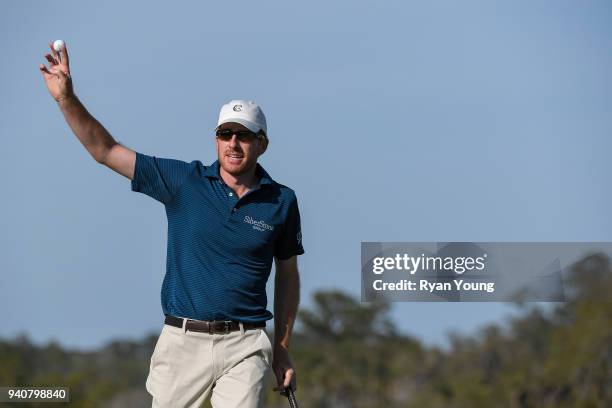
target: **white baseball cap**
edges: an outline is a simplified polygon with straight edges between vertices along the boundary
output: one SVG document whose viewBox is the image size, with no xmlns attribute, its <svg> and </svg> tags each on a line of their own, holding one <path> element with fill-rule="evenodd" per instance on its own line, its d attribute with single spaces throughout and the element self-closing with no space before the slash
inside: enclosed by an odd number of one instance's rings
<svg viewBox="0 0 612 408">
<path fill-rule="evenodd" d="M 224 123 L 233 122 L 238 123 L 246 127 L 253 132 L 257 133 L 261 130 L 267 135 L 267 127 L 265 115 L 259 106 L 252 101 L 242 100 L 232 100 L 221 107 L 217 128 Z"/>
</svg>

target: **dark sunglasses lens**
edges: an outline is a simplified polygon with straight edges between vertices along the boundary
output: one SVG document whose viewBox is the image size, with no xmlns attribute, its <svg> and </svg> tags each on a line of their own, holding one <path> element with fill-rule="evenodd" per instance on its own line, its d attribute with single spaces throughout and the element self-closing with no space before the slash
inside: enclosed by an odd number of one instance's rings
<svg viewBox="0 0 612 408">
<path fill-rule="evenodd" d="M 239 131 L 241 132 L 236 132 L 238 140 L 245 142 L 246 142 L 250 141 L 254 139 L 255 135 L 253 132 L 247 131 Z"/>
<path fill-rule="evenodd" d="M 216 131 L 216 136 L 221 139 L 224 140 L 228 140 L 232 138 L 233 133 L 231 130 L 227 129 L 221 129 Z"/>
<path fill-rule="evenodd" d="M 235 133 L 238 140 L 242 142 L 247 142 L 251 141 L 255 138 L 256 134 L 250 131 L 233 131 L 229 129 L 221 129 L 216 131 L 216 136 L 222 140 L 227 141 L 232 138 Z"/>
</svg>

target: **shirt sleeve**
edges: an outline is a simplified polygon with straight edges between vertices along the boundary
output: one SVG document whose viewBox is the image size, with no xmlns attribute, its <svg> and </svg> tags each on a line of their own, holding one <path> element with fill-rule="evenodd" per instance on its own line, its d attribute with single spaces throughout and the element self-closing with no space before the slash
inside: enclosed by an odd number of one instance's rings
<svg viewBox="0 0 612 408">
<path fill-rule="evenodd" d="M 300 215 L 298 205 L 297 199 L 294 195 L 291 200 L 283 229 L 277 240 L 275 248 L 275 256 L 282 260 L 287 259 L 295 255 L 301 255 L 305 253 L 302 244 L 302 239 Z"/>
<path fill-rule="evenodd" d="M 143 193 L 165 204 L 169 203 L 172 199 L 190 173 L 192 166 L 188 163 L 180 160 L 161 158 L 150 156 L 136 152 L 136 159 L 134 175 L 131 184 L 132 191 Z"/>
</svg>

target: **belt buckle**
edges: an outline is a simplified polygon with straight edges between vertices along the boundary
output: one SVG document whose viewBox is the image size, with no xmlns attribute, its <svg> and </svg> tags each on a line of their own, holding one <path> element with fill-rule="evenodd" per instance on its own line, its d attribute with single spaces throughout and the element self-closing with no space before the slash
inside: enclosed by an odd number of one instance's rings
<svg viewBox="0 0 612 408">
<path fill-rule="evenodd" d="M 230 333 L 231 325 L 231 321 L 224 321 L 224 334 L 228 334 Z"/>
</svg>

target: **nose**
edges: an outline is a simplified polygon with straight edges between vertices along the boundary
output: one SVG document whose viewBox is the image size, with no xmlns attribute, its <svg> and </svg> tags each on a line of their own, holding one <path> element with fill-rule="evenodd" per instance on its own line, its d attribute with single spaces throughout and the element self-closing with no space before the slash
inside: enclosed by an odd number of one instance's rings
<svg viewBox="0 0 612 408">
<path fill-rule="evenodd" d="M 232 147 L 234 147 L 239 146 L 238 139 L 237 135 L 235 133 L 231 135 L 233 136 L 232 137 L 229 141 L 229 145 Z"/>
</svg>

